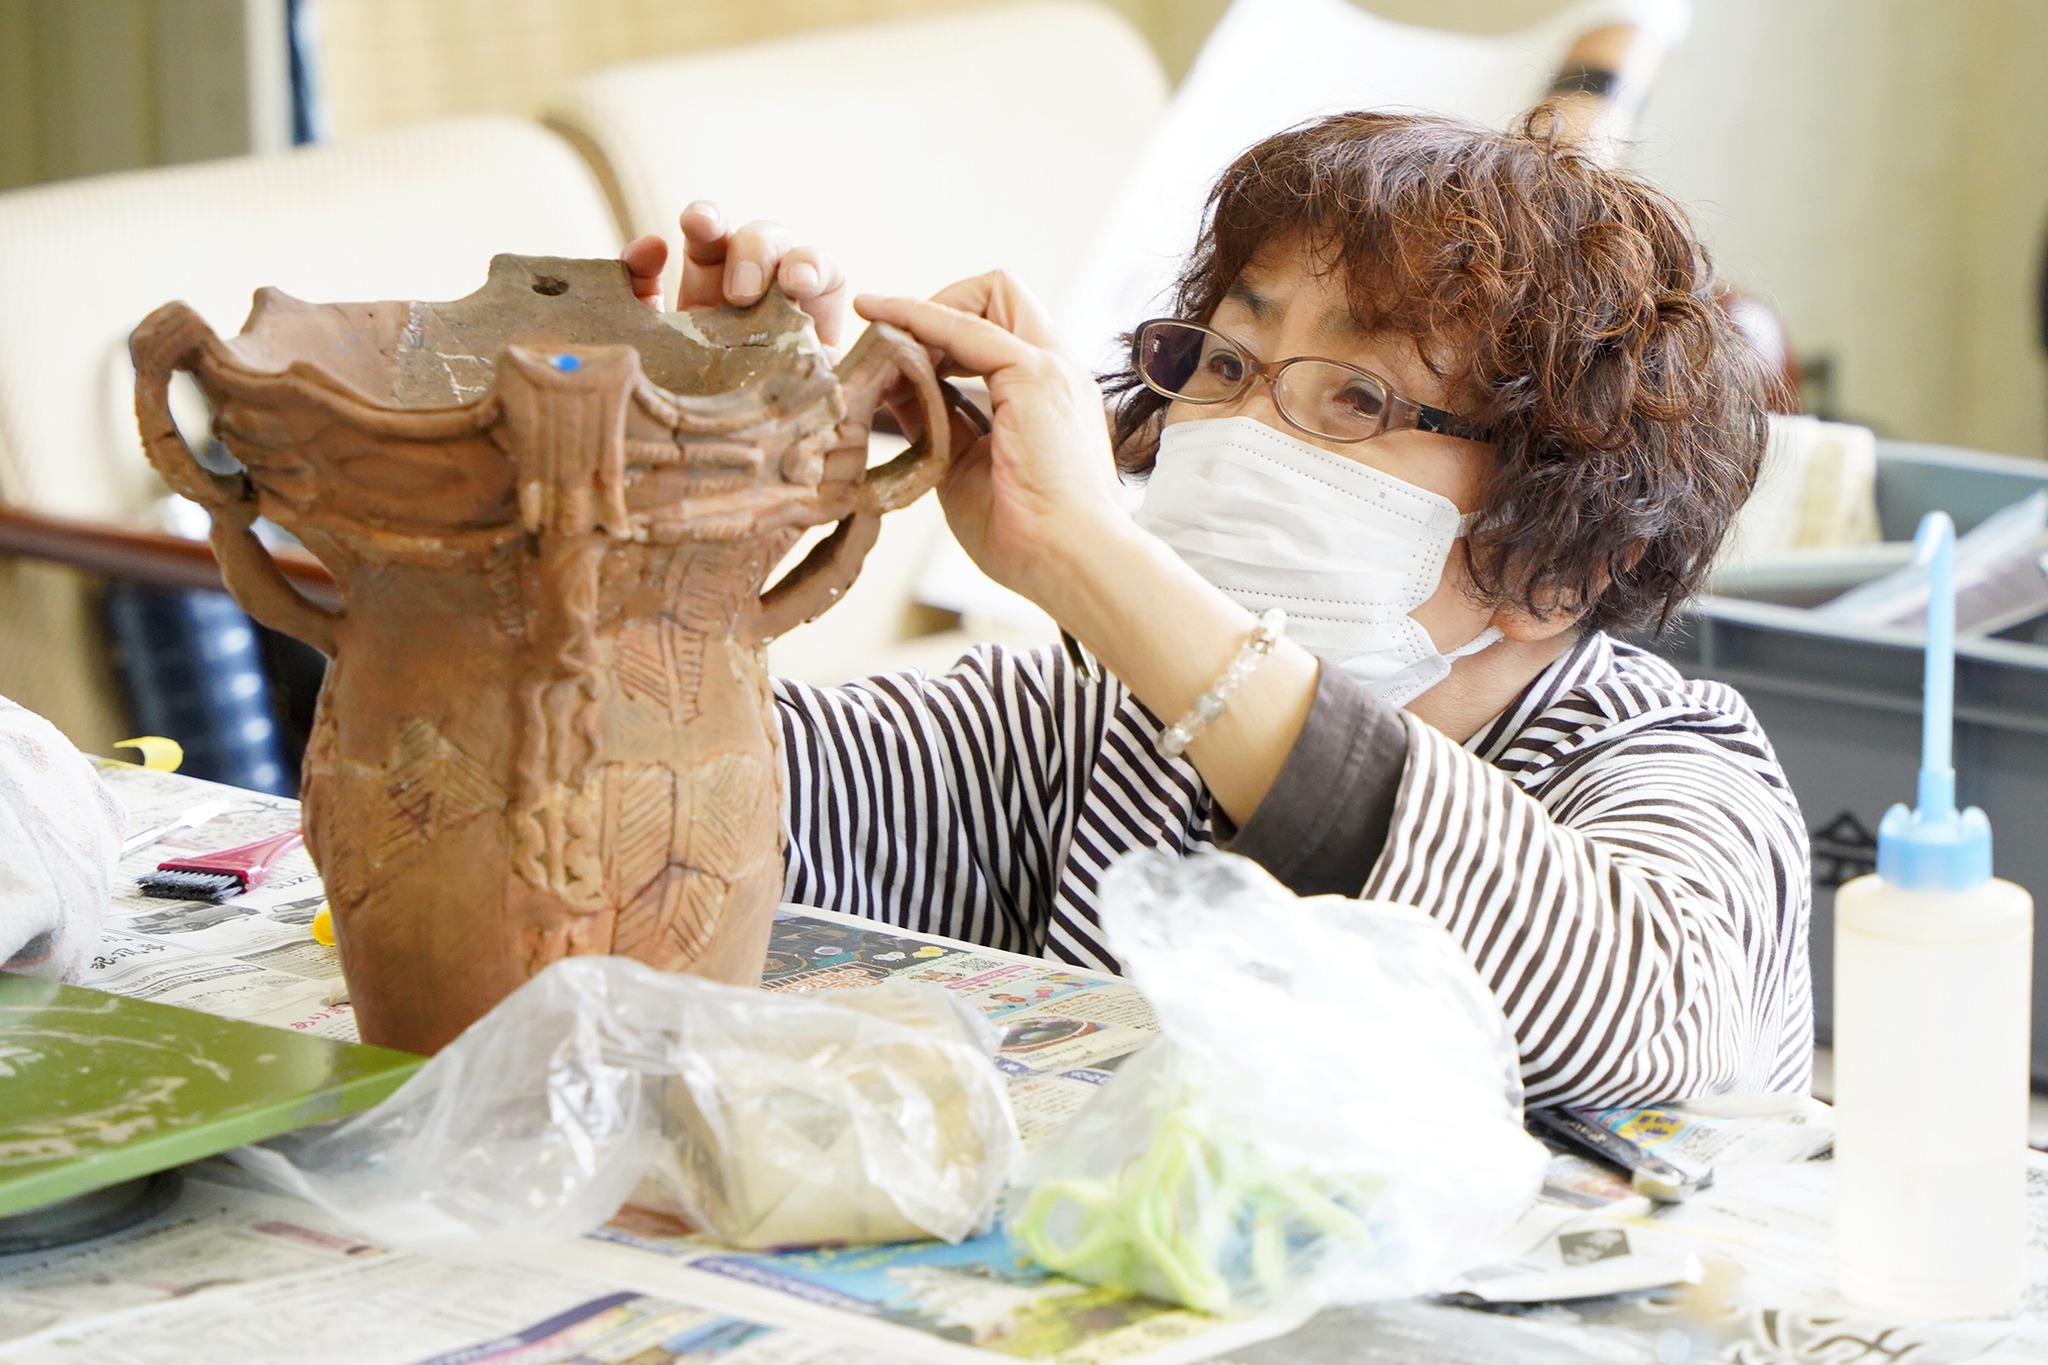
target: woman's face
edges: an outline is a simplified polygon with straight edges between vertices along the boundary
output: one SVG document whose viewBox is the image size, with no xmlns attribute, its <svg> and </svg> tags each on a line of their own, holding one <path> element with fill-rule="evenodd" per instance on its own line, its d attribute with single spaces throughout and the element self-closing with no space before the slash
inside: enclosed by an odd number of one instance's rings
<svg viewBox="0 0 2048 1365">
<path fill-rule="evenodd" d="M 1469 396 L 1454 392 L 1425 362 L 1414 339 L 1399 333 L 1366 334 L 1353 318 L 1340 273 L 1315 271 L 1307 254 L 1293 243 L 1262 252 L 1231 288 L 1209 324 L 1267 362 L 1301 356 L 1327 357 L 1371 370 L 1409 400 L 1460 413 L 1473 405 Z M 1463 512 L 1475 512 L 1496 456 L 1489 444 L 1413 429 L 1390 432 L 1363 442 L 1335 443 L 1288 424 L 1277 411 L 1269 384 L 1257 383 L 1235 402 L 1202 405 L 1174 402 L 1165 410 L 1164 423 L 1248 416 L 1345 459 L 1355 460 L 1449 499 Z M 1487 626 L 1492 612 L 1470 599 L 1464 554 L 1452 553 L 1437 592 L 1411 615 L 1429 632 L 1439 649 L 1450 650 L 1467 642 Z"/>
</svg>

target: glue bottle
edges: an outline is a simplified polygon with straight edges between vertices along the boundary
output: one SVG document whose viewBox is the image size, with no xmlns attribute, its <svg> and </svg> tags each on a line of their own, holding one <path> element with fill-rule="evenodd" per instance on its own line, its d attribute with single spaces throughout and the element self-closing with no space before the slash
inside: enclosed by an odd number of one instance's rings
<svg viewBox="0 0 2048 1365">
<path fill-rule="evenodd" d="M 1954 526 L 1938 511 L 1922 520 L 1914 554 L 1929 572 L 1922 763 L 1916 810 L 1894 805 L 1880 825 L 1877 872 L 1842 885 L 1835 899 L 1834 1053 L 1837 1284 L 1846 1299 L 1897 1320 L 1990 1316 L 2011 1308 L 2021 1295 L 2028 1121 L 2032 902 L 2023 887 L 1991 876 L 1991 829 L 1982 809 L 1956 810 L 1951 749 L 1954 667 Z"/>
</svg>

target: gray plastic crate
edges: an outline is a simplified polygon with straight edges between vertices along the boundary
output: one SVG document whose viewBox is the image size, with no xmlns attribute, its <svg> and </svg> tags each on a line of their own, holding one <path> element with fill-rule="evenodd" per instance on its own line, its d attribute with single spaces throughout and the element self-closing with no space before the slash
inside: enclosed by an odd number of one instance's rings
<svg viewBox="0 0 2048 1365">
<path fill-rule="evenodd" d="M 1820 621 L 1802 608 L 1705 595 L 1692 603 L 1680 625 L 1651 646 L 1689 674 L 1723 681 L 1741 690 L 1760 718 L 1798 795 L 1812 838 L 1816 889 L 1812 930 L 1817 1022 L 1823 1042 L 1831 1032 L 1833 889 L 1874 865 L 1874 834 L 1886 807 L 1913 799 L 1921 749 L 1922 637 L 1918 630 L 1853 628 Z M 1957 649 L 1955 752 L 1960 802 L 1984 807 L 1993 824 L 1995 872 L 2029 889 L 2038 905 L 2048 902 L 2048 646 L 1998 639 L 1962 641 Z M 1908 540 L 1926 510 L 1947 510 L 1964 532 L 1992 513 L 2048 485 L 2048 463 L 1935 446 L 1879 442 L 1876 495 L 1885 539 Z M 2048 942 L 2036 933 L 2032 1068 L 2037 1089 L 2048 1086 Z"/>
</svg>

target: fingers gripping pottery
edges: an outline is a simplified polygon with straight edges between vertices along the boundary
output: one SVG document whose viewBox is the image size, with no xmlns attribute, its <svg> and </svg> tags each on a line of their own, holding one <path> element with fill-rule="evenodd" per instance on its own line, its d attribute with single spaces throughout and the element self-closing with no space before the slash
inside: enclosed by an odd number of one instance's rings
<svg viewBox="0 0 2048 1365">
<path fill-rule="evenodd" d="M 318 646 L 332 659 L 303 771 L 307 844 L 324 877 L 348 985 L 365 1041 L 431 1053 L 540 968 L 570 953 L 615 953 L 729 982 L 757 983 L 783 878 L 779 737 L 762 652 L 767 639 L 827 608 L 852 581 L 885 513 L 914 500 L 943 474 L 952 432 L 945 397 L 923 350 L 893 328 L 872 327 L 834 370 L 801 315 L 777 292 L 750 308 L 658 315 L 634 299 L 620 263 L 498 256 L 481 291 L 451 303 L 310 304 L 264 289 L 239 337 L 222 341 L 183 303 L 157 309 L 133 334 L 138 413 L 149 458 L 173 488 L 209 508 L 227 586 L 255 619 Z M 166 388 L 175 370 L 192 374 L 213 405 L 216 432 L 242 468 L 221 475 L 195 461 L 170 415 Z M 290 529 L 335 573 L 342 603 L 331 611 L 296 592 L 250 529 L 259 516 Z M 867 430 L 880 399 L 908 392 L 927 437 L 888 466 L 866 469 Z M 807 527 L 837 528 L 764 596 L 764 581 Z"/>
</svg>

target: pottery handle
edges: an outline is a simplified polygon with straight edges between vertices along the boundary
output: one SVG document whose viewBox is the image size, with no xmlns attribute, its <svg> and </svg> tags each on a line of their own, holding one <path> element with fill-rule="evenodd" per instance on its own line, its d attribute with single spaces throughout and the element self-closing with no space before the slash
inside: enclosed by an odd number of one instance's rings
<svg viewBox="0 0 2048 1365">
<path fill-rule="evenodd" d="M 207 342 L 215 339 L 211 328 L 187 305 L 174 301 L 155 310 L 130 335 L 130 352 L 136 373 L 135 407 L 144 450 L 150 462 L 173 490 L 211 511 L 236 502 L 254 500 L 244 477 L 214 474 L 200 464 L 183 437 L 172 414 L 167 391 L 174 372 L 191 369 Z"/>
<path fill-rule="evenodd" d="M 215 333 L 189 306 L 175 301 L 152 312 L 130 336 L 130 353 L 136 370 L 135 405 L 145 456 L 173 490 L 206 508 L 212 517 L 211 540 L 227 587 L 243 609 L 262 624 L 306 641 L 332 657 L 341 616 L 309 600 L 290 583 L 251 528 L 260 513 L 254 490 L 245 474 L 219 475 L 201 466 L 176 424 L 169 403 L 169 383 L 176 370 L 193 370 Z"/>
<path fill-rule="evenodd" d="M 801 562 L 762 596 L 754 624 L 759 639 L 769 640 L 821 614 L 849 588 L 879 533 L 879 517 L 913 502 L 940 482 L 956 449 L 963 448 L 954 426 L 956 405 L 974 416 L 962 419 L 970 433 L 980 434 L 980 414 L 937 375 L 927 351 L 905 332 L 880 322 L 868 328 L 837 367 L 849 425 L 863 431 L 891 388 L 907 381 L 916 398 L 922 432 L 909 448 L 879 468 L 867 471 L 855 494 L 853 509 Z"/>
<path fill-rule="evenodd" d="M 900 382 L 907 382 L 916 397 L 920 430 L 911 446 L 884 465 L 868 472 L 861 493 L 862 504 L 880 513 L 899 510 L 938 485 L 957 450 L 965 447 L 957 438 L 953 419 L 955 403 L 972 411 L 958 392 L 938 377 L 928 352 L 907 333 L 889 324 L 876 323 L 869 328 L 837 367 L 849 412 L 864 421 Z M 978 431 L 970 419 L 968 442 Z"/>
</svg>

